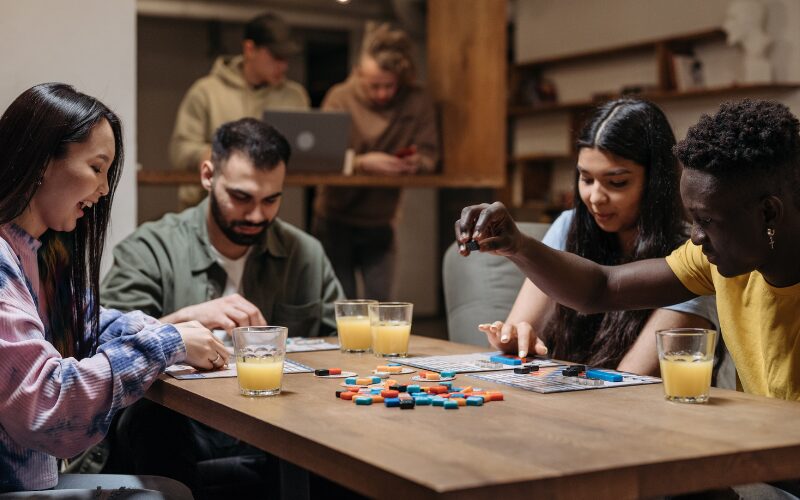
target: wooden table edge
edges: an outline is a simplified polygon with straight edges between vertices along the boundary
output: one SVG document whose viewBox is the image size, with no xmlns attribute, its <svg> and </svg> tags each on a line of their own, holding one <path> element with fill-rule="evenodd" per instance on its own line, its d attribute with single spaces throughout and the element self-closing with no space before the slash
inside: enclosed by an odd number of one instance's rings
<svg viewBox="0 0 800 500">
<path fill-rule="evenodd" d="M 483 486 L 467 486 L 462 489 L 445 489 L 385 470 L 373 464 L 318 443 L 301 435 L 242 413 L 237 413 L 222 426 L 210 416 L 215 408 L 226 409 L 225 405 L 206 398 L 204 411 L 199 411 L 197 403 L 188 403 L 188 399 L 202 397 L 183 389 L 179 384 L 166 382 L 167 376 L 163 375 L 147 392 L 146 398 L 207 425 L 213 424 L 221 431 L 285 460 L 362 494 L 373 497 L 396 497 L 413 495 L 413 498 L 495 498 L 499 495 L 514 497 L 523 495 L 530 498 L 559 498 L 565 496 L 585 495 L 594 498 L 634 498 L 687 493 L 730 486 L 729 481 L 721 480 L 708 482 L 708 467 L 719 467 L 720 460 L 726 462 L 729 477 L 734 476 L 740 479 L 737 484 L 791 479 L 799 475 L 795 462 L 800 453 L 800 445 L 790 445 L 780 449 L 751 450 L 678 461 L 670 463 L 637 464 L 614 470 L 602 469 L 569 475 L 563 475 Z M 764 472 L 762 455 L 779 453 L 786 459 L 777 461 L 783 465 Z M 665 468 L 677 467 L 684 480 L 679 484 L 665 484 L 664 477 Z M 273 433 L 267 446 L 258 434 Z"/>
</svg>

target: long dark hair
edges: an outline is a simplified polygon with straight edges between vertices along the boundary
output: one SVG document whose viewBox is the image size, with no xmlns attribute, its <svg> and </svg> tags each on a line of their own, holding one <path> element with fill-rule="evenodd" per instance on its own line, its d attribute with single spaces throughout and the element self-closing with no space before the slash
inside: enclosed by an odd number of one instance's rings
<svg viewBox="0 0 800 500">
<path fill-rule="evenodd" d="M 646 179 L 640 202 L 636 236 L 632 255 L 625 256 L 617 234 L 603 231 L 596 222 L 579 195 L 579 173 L 576 168 L 574 189 L 575 215 L 568 231 L 566 250 L 604 265 L 613 265 L 650 258 L 662 257 L 670 253 L 685 237 L 679 190 L 679 167 L 671 150 L 677 141 L 663 112 L 650 102 L 634 99 L 619 99 L 607 103 L 599 108 L 584 127 L 577 140 L 577 150 L 593 147 L 644 166 Z M 553 318 L 545 328 L 544 336 L 551 347 L 552 357 L 614 369 L 639 335 L 653 310 L 622 311 L 591 315 L 584 315 L 558 304 Z"/>
<path fill-rule="evenodd" d="M 99 326 L 99 272 L 112 201 L 123 161 L 122 133 L 120 120 L 111 110 L 95 98 L 79 92 L 69 85 L 58 83 L 46 83 L 31 87 L 14 100 L 0 119 L 0 224 L 11 222 L 27 208 L 51 162 L 67 156 L 70 144 L 85 142 L 94 127 L 104 119 L 110 124 L 114 137 L 116 153 L 108 171 L 109 194 L 100 199 L 78 222 L 75 230 L 66 234 L 48 230 L 41 238 L 42 246 L 39 251 L 39 266 L 42 289 L 48 296 L 49 338 L 63 356 L 85 357 L 93 354 L 96 348 Z"/>
</svg>

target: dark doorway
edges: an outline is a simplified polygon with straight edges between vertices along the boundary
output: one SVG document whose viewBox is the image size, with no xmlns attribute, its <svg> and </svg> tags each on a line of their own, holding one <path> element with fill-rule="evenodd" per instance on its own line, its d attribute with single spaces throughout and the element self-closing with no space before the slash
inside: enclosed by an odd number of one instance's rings
<svg viewBox="0 0 800 500">
<path fill-rule="evenodd" d="M 306 83 L 312 106 L 316 108 L 320 106 L 325 95 L 332 86 L 345 80 L 349 72 L 349 33 L 337 31 L 321 31 L 315 30 L 304 33 L 305 47 Z"/>
<path fill-rule="evenodd" d="M 349 73 L 349 32 L 310 30 L 303 33 L 305 58 L 306 87 L 310 97 L 312 107 L 319 108 L 327 92 L 332 86 L 345 80 Z M 305 210 L 306 231 L 310 231 L 313 218 L 313 209 L 315 194 L 315 188 L 309 187 L 306 191 L 304 212 Z"/>
</svg>

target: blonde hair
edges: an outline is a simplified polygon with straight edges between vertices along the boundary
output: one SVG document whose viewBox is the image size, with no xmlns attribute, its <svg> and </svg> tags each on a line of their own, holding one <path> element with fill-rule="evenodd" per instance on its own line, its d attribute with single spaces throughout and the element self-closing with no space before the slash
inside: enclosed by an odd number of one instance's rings
<svg viewBox="0 0 800 500">
<path fill-rule="evenodd" d="M 371 30 L 365 35 L 362 46 L 361 57 L 366 56 L 374 60 L 381 69 L 392 73 L 397 76 L 402 84 L 409 84 L 414 81 L 416 70 L 412 55 L 413 45 L 408 35 L 400 29 L 392 29 L 388 23 L 384 23 Z"/>
</svg>

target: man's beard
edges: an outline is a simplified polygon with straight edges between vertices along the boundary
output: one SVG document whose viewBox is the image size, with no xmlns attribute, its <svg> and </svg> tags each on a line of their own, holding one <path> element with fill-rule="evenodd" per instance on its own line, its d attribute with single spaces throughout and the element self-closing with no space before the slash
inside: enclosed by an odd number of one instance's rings
<svg viewBox="0 0 800 500">
<path fill-rule="evenodd" d="M 209 200 L 212 217 L 217 225 L 223 233 L 232 243 L 242 246 L 251 246 L 258 242 L 263 236 L 271 222 L 267 220 L 259 224 L 255 224 L 244 221 L 234 221 L 228 222 L 223 215 L 214 192 L 212 188 L 209 194 Z M 259 227 L 263 229 L 259 232 L 254 234 L 246 234 L 235 232 L 235 227 Z"/>
</svg>

